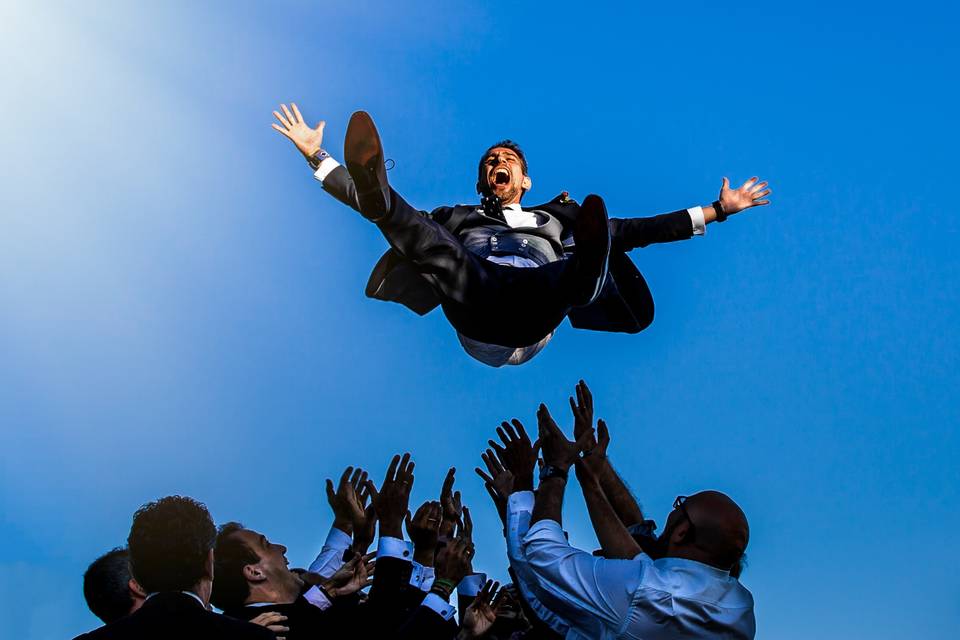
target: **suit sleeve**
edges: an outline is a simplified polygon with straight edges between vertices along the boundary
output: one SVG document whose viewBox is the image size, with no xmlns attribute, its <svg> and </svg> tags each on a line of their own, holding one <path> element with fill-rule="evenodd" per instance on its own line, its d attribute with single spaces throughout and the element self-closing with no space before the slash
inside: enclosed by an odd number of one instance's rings
<svg viewBox="0 0 960 640">
<path fill-rule="evenodd" d="M 356 187 L 348 171 L 343 165 L 338 164 L 321 178 L 321 172 L 325 169 L 322 165 L 314 175 L 320 180 L 325 191 L 344 204 L 359 212 L 359 201 L 357 195 Z"/>
<path fill-rule="evenodd" d="M 694 225 L 688 210 L 680 210 L 675 212 L 663 214 L 654 217 L 636 218 L 610 218 L 610 226 L 612 247 L 625 252 L 637 248 L 645 247 L 651 244 L 671 242 L 691 238 L 694 232 Z"/>
</svg>

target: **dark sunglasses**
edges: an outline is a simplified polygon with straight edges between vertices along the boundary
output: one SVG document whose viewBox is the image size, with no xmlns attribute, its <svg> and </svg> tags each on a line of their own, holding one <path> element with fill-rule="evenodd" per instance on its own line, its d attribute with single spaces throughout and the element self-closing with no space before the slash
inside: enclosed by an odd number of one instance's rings
<svg viewBox="0 0 960 640">
<path fill-rule="evenodd" d="M 688 496 L 678 496 L 673 504 L 673 508 L 680 511 L 683 516 L 689 523 L 689 534 L 688 541 L 691 543 L 695 542 L 696 528 L 694 523 L 690 517 L 685 505 L 686 501 L 688 500 Z"/>
</svg>

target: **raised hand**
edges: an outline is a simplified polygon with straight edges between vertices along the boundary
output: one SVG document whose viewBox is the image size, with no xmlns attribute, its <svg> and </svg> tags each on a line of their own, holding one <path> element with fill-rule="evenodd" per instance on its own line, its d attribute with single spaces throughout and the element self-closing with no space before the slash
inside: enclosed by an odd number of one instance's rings
<svg viewBox="0 0 960 640">
<path fill-rule="evenodd" d="M 442 547 L 437 555 L 435 571 L 436 581 L 442 586 L 448 586 L 451 592 L 470 571 L 472 558 L 474 554 L 474 547 L 473 543 L 463 538 L 455 538 Z"/>
<path fill-rule="evenodd" d="M 326 492 L 328 501 L 334 513 L 334 527 L 351 534 L 356 523 L 363 521 L 364 507 L 357 490 L 361 483 L 366 480 L 366 472 L 359 468 L 347 467 L 342 474 L 335 490 L 332 480 L 326 479 Z"/>
<path fill-rule="evenodd" d="M 427 501 L 420 506 L 412 519 L 408 511 L 406 518 L 406 525 L 407 533 L 414 545 L 414 560 L 425 566 L 432 566 L 438 542 L 442 517 L 442 509 L 438 501 Z"/>
<path fill-rule="evenodd" d="M 360 504 L 365 505 L 360 518 L 354 521 L 354 532 L 353 551 L 360 554 L 364 554 L 374 540 L 377 520 L 377 515 L 373 499 L 378 493 L 375 485 L 367 476 L 365 471 L 360 478 L 360 483 L 356 490 Z"/>
<path fill-rule="evenodd" d="M 352 594 L 372 584 L 376 561 L 374 553 L 363 555 L 355 555 L 351 560 L 340 567 L 330 578 L 323 582 L 322 586 L 330 597 L 338 597 Z"/>
<path fill-rule="evenodd" d="M 457 638 L 470 639 L 479 638 L 489 631 L 496 620 L 498 612 L 508 596 L 507 591 L 501 589 L 498 582 L 488 580 L 484 585 L 473 602 L 464 613 L 461 632 Z"/>
<path fill-rule="evenodd" d="M 287 620 L 287 616 L 275 611 L 271 611 L 259 615 L 249 621 L 252 623 L 264 627 L 275 633 L 278 640 L 285 640 L 285 635 L 290 629 L 282 624 Z"/>
<path fill-rule="evenodd" d="M 320 121 L 315 128 L 310 128 L 305 122 L 296 104 L 291 102 L 292 111 L 284 104 L 279 105 L 283 113 L 274 110 L 273 114 L 280 124 L 272 123 L 271 127 L 292 141 L 300 152 L 308 159 L 312 158 L 321 150 L 325 121 Z"/>
<path fill-rule="evenodd" d="M 401 456 L 396 454 L 392 459 L 378 494 L 373 496 L 374 504 L 380 523 L 380 535 L 402 539 L 402 524 L 408 511 L 409 496 L 411 491 L 414 479 L 413 473 L 414 465 L 409 453 L 405 453 Z"/>
<path fill-rule="evenodd" d="M 576 386 L 576 401 L 572 396 L 569 400 L 574 419 L 574 438 L 578 439 L 593 428 L 594 406 L 592 394 L 585 382 L 581 379 Z M 583 454 L 583 460 L 595 474 L 600 474 L 606 462 L 606 453 L 610 441 L 609 432 L 606 423 L 601 419 L 597 423 L 597 431 L 596 436 L 592 435 L 588 438 L 587 446 Z"/>
<path fill-rule="evenodd" d="M 765 199 L 773 190 L 764 188 L 769 184 L 765 181 L 759 182 L 759 178 L 755 176 L 746 181 L 742 186 L 736 189 L 731 189 L 729 181 L 726 177 L 723 178 L 720 193 L 718 198 L 725 214 L 730 215 L 737 213 L 751 207 L 767 205 L 770 201 Z"/>
<path fill-rule="evenodd" d="M 591 428 L 584 432 L 574 441 L 567 440 L 563 433 L 556 424 L 545 405 L 541 403 L 537 413 L 539 432 L 539 439 L 542 449 L 544 463 L 565 471 L 580 457 L 580 453 L 588 448 L 590 440 L 594 437 L 593 429 Z"/>
<path fill-rule="evenodd" d="M 494 500 L 499 512 L 502 509 L 501 519 L 504 519 L 507 499 L 514 490 L 515 480 L 514 474 L 505 467 L 494 450 L 488 449 L 480 455 L 489 474 L 478 467 L 474 471 L 483 479 L 488 492 Z"/>
<path fill-rule="evenodd" d="M 446 475 L 441 489 L 440 500 L 440 504 L 442 508 L 442 521 L 440 531 L 440 535 L 445 538 L 452 537 L 456 524 L 460 521 L 462 509 L 461 495 L 459 491 L 453 491 L 456 469 L 451 466 Z"/>
<path fill-rule="evenodd" d="M 503 467 L 512 473 L 514 478 L 513 491 L 524 491 L 533 490 L 533 478 L 536 467 L 539 447 L 539 441 L 535 443 L 531 442 L 521 422 L 514 418 L 510 423 L 504 422 L 497 429 L 497 433 L 503 443 L 503 447 L 492 440 L 487 441 L 491 448 L 495 451 Z"/>
</svg>

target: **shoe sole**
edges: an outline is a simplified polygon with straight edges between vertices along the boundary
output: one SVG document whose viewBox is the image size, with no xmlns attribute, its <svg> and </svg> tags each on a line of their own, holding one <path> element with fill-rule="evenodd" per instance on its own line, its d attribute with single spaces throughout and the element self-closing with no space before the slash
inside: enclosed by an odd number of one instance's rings
<svg viewBox="0 0 960 640">
<path fill-rule="evenodd" d="M 602 266 L 600 273 L 597 277 L 596 284 L 587 304 L 592 303 L 600 293 L 607 277 L 611 240 L 609 226 L 609 220 L 604 201 L 598 196 L 591 194 L 586 197 L 581 208 L 581 216 L 584 209 L 592 209 L 596 208 L 600 211 L 606 236 Z"/>
<path fill-rule="evenodd" d="M 363 111 L 358 111 L 351 115 L 344 142 L 344 160 L 348 171 L 356 186 L 361 213 L 371 219 L 380 218 L 387 213 L 386 201 L 383 189 L 386 182 L 382 146 L 378 132 L 369 114 Z"/>
</svg>

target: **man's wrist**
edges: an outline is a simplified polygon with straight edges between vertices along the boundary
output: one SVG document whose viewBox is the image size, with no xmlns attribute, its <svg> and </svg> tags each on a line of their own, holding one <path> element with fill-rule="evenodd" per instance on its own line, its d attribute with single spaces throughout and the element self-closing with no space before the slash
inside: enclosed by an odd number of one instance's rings
<svg viewBox="0 0 960 640">
<path fill-rule="evenodd" d="M 332 527 L 341 531 L 348 535 L 352 535 L 354 528 L 352 522 L 349 518 L 343 518 L 335 516 Z"/>
<path fill-rule="evenodd" d="M 394 524 L 385 524 L 381 521 L 380 532 L 380 537 L 387 537 L 395 538 L 403 540 L 403 535 L 400 524 L 392 525 Z"/>
<path fill-rule="evenodd" d="M 429 547 L 425 548 L 421 545 L 416 545 L 415 543 L 414 548 L 413 560 L 423 566 L 428 567 L 433 567 L 435 558 L 435 547 Z"/>
</svg>

